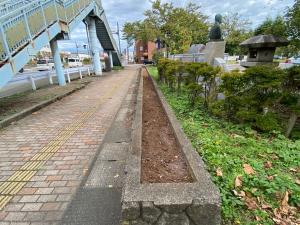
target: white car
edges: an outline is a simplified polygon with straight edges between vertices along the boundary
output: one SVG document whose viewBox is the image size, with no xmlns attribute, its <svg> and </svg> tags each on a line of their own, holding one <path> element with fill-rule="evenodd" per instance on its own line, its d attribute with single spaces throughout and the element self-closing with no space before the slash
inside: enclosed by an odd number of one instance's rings
<svg viewBox="0 0 300 225">
<path fill-rule="evenodd" d="M 37 61 L 37 69 L 38 71 L 42 71 L 53 70 L 55 68 L 53 59 L 48 59 L 50 60 L 45 59 L 41 59 Z"/>
<path fill-rule="evenodd" d="M 70 68 L 75 67 L 82 67 L 83 65 L 83 63 L 79 60 L 81 59 L 75 58 L 68 58 L 68 65 Z"/>
<path fill-rule="evenodd" d="M 291 63 L 298 65 L 300 65 L 300 56 L 296 57 L 295 58 L 291 60 Z"/>
</svg>

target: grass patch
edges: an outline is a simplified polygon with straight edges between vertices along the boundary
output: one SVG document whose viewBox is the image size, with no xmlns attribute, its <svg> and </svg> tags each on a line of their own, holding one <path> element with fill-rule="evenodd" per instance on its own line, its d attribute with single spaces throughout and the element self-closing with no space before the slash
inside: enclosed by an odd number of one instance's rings
<svg viewBox="0 0 300 225">
<path fill-rule="evenodd" d="M 114 71 L 119 71 L 124 69 L 124 67 L 122 66 L 115 66 L 111 69 Z"/>
<path fill-rule="evenodd" d="M 158 72 L 156 67 L 154 66 L 147 66 L 147 68 L 149 72 L 154 79 L 158 80 Z"/>
<path fill-rule="evenodd" d="M 223 224 L 245 224 L 249 225 L 260 224 L 273 224 L 282 217 L 282 224 L 289 224 L 287 221 L 294 221 L 290 224 L 298 224 L 299 220 L 296 223 L 296 218 L 300 217 L 299 211 L 300 207 L 300 141 L 292 141 L 279 134 L 274 134 L 270 136 L 259 134 L 246 125 L 238 125 L 214 117 L 199 107 L 192 108 L 189 103 L 187 93 L 183 90 L 180 96 L 173 92 L 166 86 L 161 83 L 160 87 L 170 105 L 174 111 L 182 126 L 197 152 L 200 154 L 205 162 L 214 182 L 219 188 L 221 192 L 222 202 L 222 212 Z M 158 72 L 153 68 L 149 68 L 149 72 L 156 78 Z M 284 209 L 284 203 L 289 203 L 285 205 L 286 213 L 283 213 Z M 288 194 L 288 201 L 283 197 Z"/>
</svg>

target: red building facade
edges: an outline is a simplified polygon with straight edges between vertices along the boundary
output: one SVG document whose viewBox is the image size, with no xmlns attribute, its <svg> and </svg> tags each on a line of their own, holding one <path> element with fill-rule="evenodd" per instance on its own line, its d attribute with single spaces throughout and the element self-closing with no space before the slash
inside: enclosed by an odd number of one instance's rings
<svg viewBox="0 0 300 225">
<path fill-rule="evenodd" d="M 136 63 L 143 64 L 144 62 L 148 62 L 153 61 L 153 55 L 155 52 L 156 48 L 156 44 L 153 42 L 144 42 L 141 40 L 137 40 L 135 44 L 135 55 Z"/>
</svg>

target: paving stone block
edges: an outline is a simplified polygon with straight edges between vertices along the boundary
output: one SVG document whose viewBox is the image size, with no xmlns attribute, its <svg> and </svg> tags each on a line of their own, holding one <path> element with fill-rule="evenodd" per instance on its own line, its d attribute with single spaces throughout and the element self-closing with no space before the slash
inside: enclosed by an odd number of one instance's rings
<svg viewBox="0 0 300 225">
<path fill-rule="evenodd" d="M 143 220 L 149 222 L 149 223 L 153 223 L 157 221 L 162 212 L 161 211 L 159 208 L 155 207 L 153 203 L 151 202 L 142 202 L 142 216 Z"/>
<path fill-rule="evenodd" d="M 22 209 L 20 210 L 23 211 L 29 211 L 27 212 L 39 211 L 39 210 L 42 206 L 44 204 L 40 203 L 25 203 Z"/>
<path fill-rule="evenodd" d="M 157 223 L 157 225 L 189 225 L 191 224 L 189 220 L 189 219 L 185 213 L 177 214 L 169 214 L 165 212 L 159 219 Z"/>
<path fill-rule="evenodd" d="M 138 202 L 127 202 L 122 204 L 122 217 L 125 221 L 130 220 L 135 220 L 139 218 L 141 214 L 141 211 L 140 206 Z"/>
</svg>

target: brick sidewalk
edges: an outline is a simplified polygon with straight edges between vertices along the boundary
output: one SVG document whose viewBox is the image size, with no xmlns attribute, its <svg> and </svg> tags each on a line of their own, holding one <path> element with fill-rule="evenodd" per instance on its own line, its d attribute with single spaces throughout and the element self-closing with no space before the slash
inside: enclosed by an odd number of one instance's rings
<svg viewBox="0 0 300 225">
<path fill-rule="evenodd" d="M 4 130 L 0 130 L 0 224 L 55 224 L 55 221 L 59 221 L 84 177 L 88 173 L 88 169 L 111 123 L 121 104 L 123 98 L 126 94 L 132 81 L 136 76 L 136 67 L 131 67 L 123 71 L 103 77 L 89 85 L 86 89 L 82 90 L 31 115 Z"/>
</svg>

